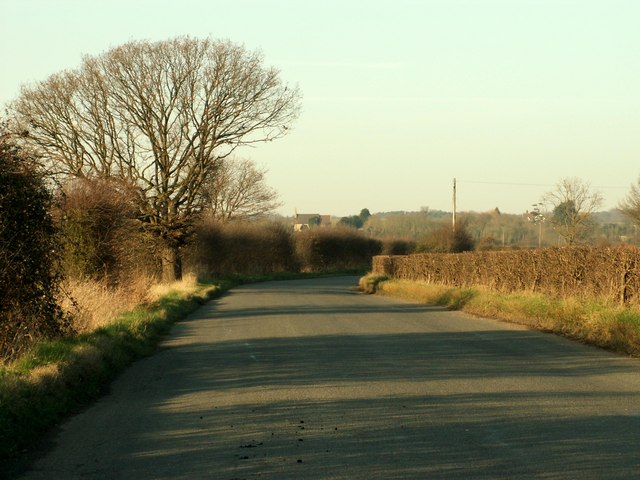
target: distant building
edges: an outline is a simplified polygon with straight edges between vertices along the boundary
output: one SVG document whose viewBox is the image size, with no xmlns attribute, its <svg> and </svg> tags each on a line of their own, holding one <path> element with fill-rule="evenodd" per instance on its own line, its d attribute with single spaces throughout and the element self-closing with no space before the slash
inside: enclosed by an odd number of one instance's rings
<svg viewBox="0 0 640 480">
<path fill-rule="evenodd" d="M 325 227 L 331 225 L 331 215 L 309 214 L 299 214 L 296 212 L 294 219 L 294 231 L 302 231 L 307 229 L 313 226 L 318 226 Z"/>
</svg>

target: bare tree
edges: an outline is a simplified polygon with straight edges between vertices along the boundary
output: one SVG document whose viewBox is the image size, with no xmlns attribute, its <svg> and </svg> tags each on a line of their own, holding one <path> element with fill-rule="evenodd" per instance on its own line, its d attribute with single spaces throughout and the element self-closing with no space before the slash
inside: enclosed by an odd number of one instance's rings
<svg viewBox="0 0 640 480">
<path fill-rule="evenodd" d="M 263 67 L 262 56 L 228 42 L 182 37 L 162 42 L 130 42 L 96 57 L 85 57 L 80 69 L 61 72 L 34 86 L 25 86 L 10 107 L 21 131 L 28 130 L 25 142 L 40 151 L 54 174 L 81 177 L 118 177 L 129 182 L 136 189 L 138 215 L 144 226 L 162 242 L 163 280 L 172 280 L 181 276 L 180 250 L 190 233 L 194 218 L 206 206 L 203 185 L 223 160 L 239 146 L 272 140 L 285 134 L 299 111 L 300 95 L 297 88 L 290 88 L 281 82 L 278 70 Z"/>
<path fill-rule="evenodd" d="M 579 179 L 580 178 L 563 178 L 557 185 L 555 190 L 544 195 L 542 201 L 552 206 L 552 213 L 550 221 L 560 236 L 570 245 L 583 238 L 592 226 L 590 215 L 596 212 L 603 202 L 602 196 L 596 192 L 592 192 L 589 184 Z"/>
<path fill-rule="evenodd" d="M 632 221 L 638 225 L 640 225 L 640 177 L 638 177 L 636 184 L 632 184 L 629 192 L 625 198 L 619 204 L 619 208 L 622 213 L 629 217 Z"/>
<path fill-rule="evenodd" d="M 277 192 L 266 185 L 265 180 L 266 169 L 260 168 L 252 161 L 248 159 L 227 157 L 221 164 L 218 170 L 208 180 L 205 187 L 206 193 L 209 197 L 208 208 L 214 218 L 224 222 L 234 219 L 245 219 L 262 215 L 272 211 L 281 205 L 277 200 L 278 196 Z"/>
</svg>

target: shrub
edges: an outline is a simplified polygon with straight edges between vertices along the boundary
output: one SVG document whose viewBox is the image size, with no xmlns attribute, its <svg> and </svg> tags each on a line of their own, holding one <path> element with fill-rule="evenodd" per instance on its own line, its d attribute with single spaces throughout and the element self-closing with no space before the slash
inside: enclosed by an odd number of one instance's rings
<svg viewBox="0 0 640 480">
<path fill-rule="evenodd" d="M 209 218 L 202 221 L 196 230 L 195 238 L 188 248 L 185 257 L 185 267 L 200 276 L 214 277 L 243 274 L 250 275 L 260 275 L 279 272 L 298 271 L 292 236 L 282 224 L 270 222 L 232 222 L 223 224 Z"/>
<path fill-rule="evenodd" d="M 12 360 L 40 339 L 60 336 L 69 330 L 68 320 L 56 302 L 60 282 L 62 278 L 59 262 L 59 245 L 56 229 L 49 213 L 51 197 L 45 186 L 43 177 L 17 147 L 5 141 L 0 141 L 0 360 Z"/>
<path fill-rule="evenodd" d="M 390 239 L 382 241 L 382 248 L 381 255 L 407 255 L 415 252 L 417 245 L 415 241 L 402 239 Z"/>
<path fill-rule="evenodd" d="M 373 294 L 377 292 L 379 284 L 388 280 L 389 278 L 385 275 L 381 275 L 369 274 L 360 278 L 359 283 L 359 289 L 363 292 L 369 294 Z"/>
<path fill-rule="evenodd" d="M 382 248 L 382 243 L 350 228 L 328 228 L 326 229 L 311 229 L 296 233 L 295 238 L 296 254 L 303 271 L 321 272 L 334 270 L 353 269 L 370 269 L 372 256 L 379 254 Z"/>
<path fill-rule="evenodd" d="M 57 214 L 64 243 L 63 263 L 67 274 L 72 277 L 80 279 L 86 278 L 106 281 L 109 285 L 113 285 L 123 278 L 128 277 L 135 271 L 151 276 L 157 273 L 152 252 L 153 248 L 150 238 L 144 235 L 137 220 L 133 194 L 127 186 L 115 180 L 94 178 L 90 179 L 74 179 L 66 184 L 60 193 Z"/>
<path fill-rule="evenodd" d="M 457 253 L 474 250 L 474 241 L 469 233 L 465 224 L 460 224 L 455 231 L 448 225 L 444 225 L 435 230 L 428 235 L 417 245 L 417 252 L 442 253 Z"/>
<path fill-rule="evenodd" d="M 372 256 L 380 254 L 382 243 L 350 228 L 314 228 L 292 233 L 283 224 L 267 222 L 232 222 L 223 224 L 211 219 L 205 219 L 196 230 L 195 239 L 188 248 L 185 257 L 185 267 L 200 276 L 215 277 L 241 274 L 260 275 L 283 272 L 326 272 L 339 270 L 370 269 Z"/>
</svg>

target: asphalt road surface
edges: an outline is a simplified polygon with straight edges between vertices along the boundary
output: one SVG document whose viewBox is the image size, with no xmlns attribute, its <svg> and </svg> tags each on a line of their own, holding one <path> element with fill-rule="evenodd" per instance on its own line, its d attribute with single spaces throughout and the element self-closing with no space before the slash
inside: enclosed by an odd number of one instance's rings
<svg viewBox="0 0 640 480">
<path fill-rule="evenodd" d="M 491 478 L 589 479 L 640 478 L 640 362 L 512 325 L 437 308 L 357 293 L 355 276 L 257 284 L 235 289 L 178 324 L 156 354 L 136 363 L 116 381 L 107 396 L 60 427 L 52 449 L 32 466 L 27 479 L 339 479 L 458 479 Z"/>
</svg>

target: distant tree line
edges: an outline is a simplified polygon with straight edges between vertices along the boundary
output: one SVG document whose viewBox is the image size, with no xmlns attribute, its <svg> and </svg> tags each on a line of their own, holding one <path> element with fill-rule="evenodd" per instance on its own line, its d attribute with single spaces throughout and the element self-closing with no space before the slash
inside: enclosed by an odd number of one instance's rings
<svg viewBox="0 0 640 480">
<path fill-rule="evenodd" d="M 497 208 L 488 212 L 464 212 L 459 215 L 464 231 L 468 234 L 476 249 L 529 248 L 539 246 L 557 246 L 577 244 L 602 245 L 624 243 L 639 244 L 638 229 L 640 225 L 640 179 L 633 185 L 618 209 L 607 211 L 597 211 L 603 200 L 600 195 L 591 191 L 588 184 L 576 178 L 566 178 L 559 181 L 555 190 L 544 195 L 534 211 L 517 214 L 504 214 Z M 431 238 L 422 248 L 423 252 L 429 249 L 428 243 L 433 243 L 433 238 L 450 230 L 451 212 L 424 209 L 418 212 L 400 212 L 378 213 L 371 216 L 362 228 L 375 238 L 398 238 L 424 244 L 426 239 Z"/>
<path fill-rule="evenodd" d="M 339 220 L 339 225 L 347 226 L 353 228 L 358 229 L 362 228 L 371 215 L 371 214 L 367 208 L 363 208 L 358 215 L 354 215 L 343 217 Z"/>
</svg>

